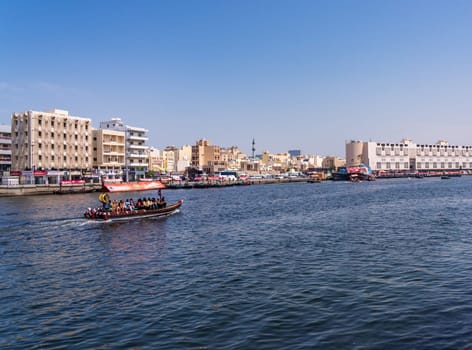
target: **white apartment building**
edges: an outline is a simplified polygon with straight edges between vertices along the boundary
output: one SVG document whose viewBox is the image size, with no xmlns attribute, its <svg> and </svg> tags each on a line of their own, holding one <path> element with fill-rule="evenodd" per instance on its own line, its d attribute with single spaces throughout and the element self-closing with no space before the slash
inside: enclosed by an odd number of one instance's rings
<svg viewBox="0 0 472 350">
<path fill-rule="evenodd" d="M 472 146 L 466 146 L 450 145 L 447 141 L 441 140 L 434 144 L 417 144 L 408 139 L 404 139 L 398 143 L 376 142 L 351 141 L 346 144 L 346 157 L 347 167 L 356 166 L 362 163 L 370 167 L 372 171 L 381 172 L 427 172 L 468 170 L 472 169 Z"/>
<path fill-rule="evenodd" d="M 81 174 L 86 171 L 91 171 L 92 165 L 92 132 L 91 119 L 71 116 L 64 110 L 55 109 L 51 111 L 28 111 L 12 114 L 11 118 L 12 170 L 18 171 L 53 170 L 65 170 L 69 173 L 73 171 Z"/>
<path fill-rule="evenodd" d="M 0 175 L 1 177 L 4 173 L 8 173 L 11 169 L 11 125 L 0 125 Z"/>
<path fill-rule="evenodd" d="M 121 118 L 113 118 L 109 121 L 100 122 L 100 129 L 108 129 L 125 132 L 125 155 L 124 180 L 127 181 L 135 181 L 141 178 L 143 178 L 148 170 L 148 147 L 145 142 L 149 140 L 146 134 L 148 130 L 143 128 L 126 125 L 122 122 Z"/>
</svg>

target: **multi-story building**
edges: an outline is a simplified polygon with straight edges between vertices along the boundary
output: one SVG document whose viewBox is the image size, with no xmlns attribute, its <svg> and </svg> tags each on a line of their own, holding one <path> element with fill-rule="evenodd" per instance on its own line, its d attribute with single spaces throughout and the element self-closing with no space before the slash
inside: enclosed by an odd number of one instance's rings
<svg viewBox="0 0 472 350">
<path fill-rule="evenodd" d="M 290 168 L 291 162 L 290 164 L 291 157 L 289 153 L 280 153 L 274 154 L 267 151 L 263 151 L 261 158 L 261 167 L 264 171 L 273 172 L 284 172 Z"/>
<path fill-rule="evenodd" d="M 120 118 L 112 118 L 110 121 L 100 122 L 100 129 L 108 129 L 125 132 L 125 136 L 126 152 L 125 157 L 124 180 L 127 181 L 135 181 L 141 178 L 145 177 L 149 164 L 148 146 L 145 144 L 148 140 L 146 134 L 149 130 L 142 128 L 125 125 Z"/>
<path fill-rule="evenodd" d="M 221 161 L 220 156 L 220 147 L 215 145 L 215 146 L 210 144 L 210 141 L 202 139 L 196 142 L 196 145 L 192 146 L 192 166 L 193 166 L 210 174 L 214 173 L 216 171 L 225 170 L 225 164 Z"/>
<path fill-rule="evenodd" d="M 91 119 L 70 116 L 67 110 L 55 110 L 43 112 L 37 111 L 29 111 L 12 114 L 11 119 L 12 151 L 12 170 L 18 171 L 53 170 L 62 170 L 80 172 L 90 171 L 92 167 L 92 132 Z"/>
<path fill-rule="evenodd" d="M 188 145 L 183 145 L 178 151 L 178 153 L 176 159 L 175 171 L 179 173 L 184 173 L 187 168 L 191 165 L 192 153 L 192 146 Z"/>
<path fill-rule="evenodd" d="M 0 125 L 0 178 L 4 173 L 8 174 L 11 169 L 11 125 Z"/>
<path fill-rule="evenodd" d="M 121 179 L 124 173 L 123 170 L 125 166 L 125 132 L 107 129 L 93 129 L 93 167 L 98 170 L 100 176 L 106 179 Z"/>
<path fill-rule="evenodd" d="M 346 154 L 347 166 L 355 166 L 363 163 L 369 166 L 373 171 L 380 172 L 407 172 L 452 171 L 468 170 L 472 169 L 472 146 L 466 146 L 450 145 L 447 141 L 441 140 L 434 144 L 417 144 L 407 139 L 405 139 L 398 143 L 376 142 L 351 141 L 346 144 Z"/>
<path fill-rule="evenodd" d="M 225 163 L 227 168 L 229 169 L 240 170 L 241 168 L 241 161 L 244 160 L 248 160 L 248 156 L 246 154 L 242 153 L 240 149 L 236 146 L 231 146 L 233 147 L 225 148 L 221 148 L 220 150 L 220 154 L 221 160 Z"/>
<path fill-rule="evenodd" d="M 325 156 L 322 162 L 322 168 L 327 169 L 338 169 L 338 168 L 346 165 L 346 163 L 345 159 L 335 156 L 327 156 L 326 158 Z"/>
<path fill-rule="evenodd" d="M 148 169 L 149 171 L 154 173 L 154 175 L 158 175 L 164 172 L 164 161 L 162 155 L 162 151 L 158 149 L 153 147 L 149 147 L 148 152 Z"/>
</svg>

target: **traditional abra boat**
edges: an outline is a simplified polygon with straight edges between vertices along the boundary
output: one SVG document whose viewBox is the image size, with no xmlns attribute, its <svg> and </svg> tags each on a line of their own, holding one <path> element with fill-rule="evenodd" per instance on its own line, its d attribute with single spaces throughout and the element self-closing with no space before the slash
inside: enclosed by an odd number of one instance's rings
<svg viewBox="0 0 472 350">
<path fill-rule="evenodd" d="M 178 211 L 178 210 L 183 203 L 182 199 L 177 202 L 162 208 L 154 209 L 138 209 L 123 211 L 108 211 L 101 208 L 89 208 L 85 211 L 84 216 L 86 219 L 98 221 L 124 221 L 132 219 L 144 218 L 153 217 L 161 217 L 168 216 Z"/>
<path fill-rule="evenodd" d="M 127 209 L 121 208 L 113 210 L 109 209 L 105 205 L 109 201 L 109 197 L 107 193 L 103 193 L 99 195 L 99 200 L 104 203 L 104 207 L 94 208 L 88 208 L 84 213 L 84 218 L 89 220 L 102 221 L 124 221 L 132 219 L 155 217 L 165 217 L 177 212 L 183 203 L 183 199 L 172 204 L 168 205 L 164 202 L 157 202 L 154 204 L 147 207 L 133 208 L 134 209 L 129 208 Z"/>
</svg>

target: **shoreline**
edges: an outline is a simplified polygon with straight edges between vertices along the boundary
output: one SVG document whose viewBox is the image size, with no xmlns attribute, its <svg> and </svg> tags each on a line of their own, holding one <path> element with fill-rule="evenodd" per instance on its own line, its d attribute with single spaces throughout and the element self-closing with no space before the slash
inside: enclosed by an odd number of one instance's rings
<svg viewBox="0 0 472 350">
<path fill-rule="evenodd" d="M 102 184 L 92 183 L 84 184 L 70 184 L 66 185 L 52 184 L 40 184 L 18 185 L 0 185 L 0 197 L 32 196 L 33 195 L 50 195 L 54 194 L 61 195 L 76 194 L 94 192 L 101 192 Z M 239 186 L 260 185 L 275 184 L 292 183 L 309 182 L 307 178 L 288 178 L 276 179 L 273 178 L 269 179 L 254 179 L 242 181 L 231 181 L 223 182 L 219 181 L 185 182 L 178 183 L 174 182 L 165 185 L 167 190 L 184 189 L 222 188 L 224 187 Z M 385 180 L 396 179 L 415 178 L 408 176 L 384 176 L 375 178 L 378 180 Z M 434 176 L 425 176 L 424 178 L 436 178 L 440 175 Z M 324 180 L 320 182 L 334 181 L 336 180 Z"/>
</svg>

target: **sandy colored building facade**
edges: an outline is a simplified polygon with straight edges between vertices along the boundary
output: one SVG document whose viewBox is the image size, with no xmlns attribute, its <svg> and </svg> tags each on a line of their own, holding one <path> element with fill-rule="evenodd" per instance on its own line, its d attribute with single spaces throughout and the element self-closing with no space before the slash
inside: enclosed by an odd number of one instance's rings
<svg viewBox="0 0 472 350">
<path fill-rule="evenodd" d="M 55 109 L 51 111 L 42 112 L 38 111 L 29 111 L 18 113 L 13 113 L 11 117 L 12 157 L 12 170 L 16 171 L 31 170 L 43 170 L 47 169 L 58 170 L 90 171 L 92 167 L 92 124 L 91 119 L 72 116 L 69 115 L 68 111 Z"/>
</svg>

